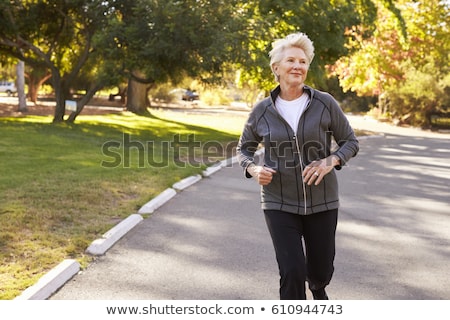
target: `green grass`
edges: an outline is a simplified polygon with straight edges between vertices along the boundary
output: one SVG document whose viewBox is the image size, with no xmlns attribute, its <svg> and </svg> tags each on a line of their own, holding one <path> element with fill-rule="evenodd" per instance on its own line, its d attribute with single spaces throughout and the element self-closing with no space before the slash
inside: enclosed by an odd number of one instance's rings
<svg viewBox="0 0 450 320">
<path fill-rule="evenodd" d="M 0 118 L 0 299 L 13 299 L 64 259 L 74 258 L 85 268 L 94 258 L 84 253 L 90 243 L 175 182 L 190 175 L 200 173 L 206 167 L 188 160 L 194 158 L 199 160 L 204 150 L 193 147 L 193 142 L 188 144 L 189 137 L 202 145 L 208 141 L 214 141 L 213 145 L 226 145 L 236 141 L 243 125 L 244 117 L 219 115 L 188 115 L 181 113 L 155 111 L 156 117 L 143 117 L 128 113 L 97 116 L 79 116 L 75 124 L 51 124 L 51 117 Z M 137 147 L 132 147 L 128 156 L 123 145 L 125 133 L 132 143 L 144 146 L 145 152 L 139 151 Z M 146 156 L 149 150 L 153 152 L 152 160 L 165 164 L 158 167 L 149 165 Z M 167 154 L 161 146 L 174 141 L 176 136 L 179 142 Z M 223 159 L 224 154 L 213 155 L 214 150 L 207 150 L 210 156 L 207 160 Z M 183 165 L 173 159 L 185 161 Z"/>
</svg>

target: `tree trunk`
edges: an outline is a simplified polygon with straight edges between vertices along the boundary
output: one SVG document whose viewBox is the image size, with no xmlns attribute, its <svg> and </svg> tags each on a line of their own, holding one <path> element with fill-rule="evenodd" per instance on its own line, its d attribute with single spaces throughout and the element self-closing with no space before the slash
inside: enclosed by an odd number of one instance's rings
<svg viewBox="0 0 450 320">
<path fill-rule="evenodd" d="M 80 114 L 84 107 L 91 99 L 95 94 L 96 92 L 102 88 L 102 85 L 98 84 L 99 85 L 94 86 L 90 89 L 88 91 L 83 97 L 82 99 L 77 102 L 77 110 L 69 115 L 67 122 L 73 123 L 78 115 Z"/>
<path fill-rule="evenodd" d="M 36 104 L 37 102 L 38 95 L 39 89 L 50 77 L 51 79 L 51 74 L 47 74 L 41 77 L 37 77 L 32 73 L 28 75 L 28 95 L 29 101 L 30 101 Z"/>
<path fill-rule="evenodd" d="M 17 77 L 17 89 L 19 104 L 18 111 L 21 112 L 26 112 L 27 110 L 26 98 L 25 91 L 25 87 L 24 72 L 25 66 L 24 61 L 19 61 L 17 64 L 17 71 L 16 69 Z"/>
<path fill-rule="evenodd" d="M 146 81 L 138 81 L 144 77 L 140 72 L 135 72 L 136 77 L 131 77 L 128 82 L 127 97 L 126 109 L 134 113 L 144 115 L 149 113 L 147 109 L 150 105 L 148 96 L 148 92 L 151 87 L 153 83 Z"/>
<path fill-rule="evenodd" d="M 37 102 L 38 91 L 39 89 L 38 87 L 35 82 L 34 84 L 32 81 L 29 81 L 28 84 L 28 93 L 29 101 L 33 102 L 35 105 Z"/>
<path fill-rule="evenodd" d="M 66 90 L 58 69 L 52 67 L 52 78 L 53 86 L 55 93 L 55 97 L 56 103 L 54 116 L 53 123 L 63 122 L 65 114 L 65 100 L 68 95 L 68 90 Z"/>
</svg>

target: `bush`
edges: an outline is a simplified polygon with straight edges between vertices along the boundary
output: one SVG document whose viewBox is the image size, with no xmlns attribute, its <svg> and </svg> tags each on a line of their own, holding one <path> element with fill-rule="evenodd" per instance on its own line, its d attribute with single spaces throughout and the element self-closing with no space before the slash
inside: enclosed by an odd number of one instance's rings
<svg viewBox="0 0 450 320">
<path fill-rule="evenodd" d="M 215 88 L 217 89 L 210 89 L 206 90 L 202 93 L 200 97 L 202 101 L 206 104 L 211 106 L 214 105 L 229 105 L 233 100 L 232 96 L 229 94 L 228 90 L 219 88 Z"/>
<path fill-rule="evenodd" d="M 170 92 L 173 89 L 167 84 L 162 84 L 164 85 L 159 85 L 155 88 L 151 90 L 150 89 L 151 100 L 164 102 L 166 103 L 170 103 L 174 102 L 178 100 L 176 95 L 175 95 Z"/>
</svg>

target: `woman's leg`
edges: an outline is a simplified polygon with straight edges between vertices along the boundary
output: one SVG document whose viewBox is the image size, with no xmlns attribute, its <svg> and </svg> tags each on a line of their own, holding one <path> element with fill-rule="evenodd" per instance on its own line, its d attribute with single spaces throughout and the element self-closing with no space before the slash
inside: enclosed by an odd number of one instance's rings
<svg viewBox="0 0 450 320">
<path fill-rule="evenodd" d="M 334 270 L 335 244 L 335 238 L 338 214 L 338 209 L 327 211 L 306 216 L 303 217 L 304 225 L 304 236 L 306 256 L 307 279 L 311 290 L 315 298 L 320 299 L 327 299 L 325 288 L 331 280 Z"/>
<path fill-rule="evenodd" d="M 302 233 L 303 229 L 301 220 L 301 216 L 280 211 L 274 210 L 264 210 L 267 225 L 272 238 L 279 269 L 280 277 L 280 299 L 285 300 L 306 300 L 306 295 L 305 290 L 306 272 L 305 259 L 302 241 Z"/>
</svg>

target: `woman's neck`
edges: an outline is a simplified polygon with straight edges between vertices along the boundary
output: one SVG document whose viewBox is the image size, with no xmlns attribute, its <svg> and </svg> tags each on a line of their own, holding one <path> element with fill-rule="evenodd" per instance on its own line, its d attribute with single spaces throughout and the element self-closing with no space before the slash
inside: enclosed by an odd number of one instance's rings
<svg viewBox="0 0 450 320">
<path fill-rule="evenodd" d="M 299 86 L 291 87 L 287 87 L 281 86 L 280 97 L 282 99 L 287 101 L 291 101 L 297 99 L 302 96 L 303 92 L 303 85 Z"/>
</svg>

